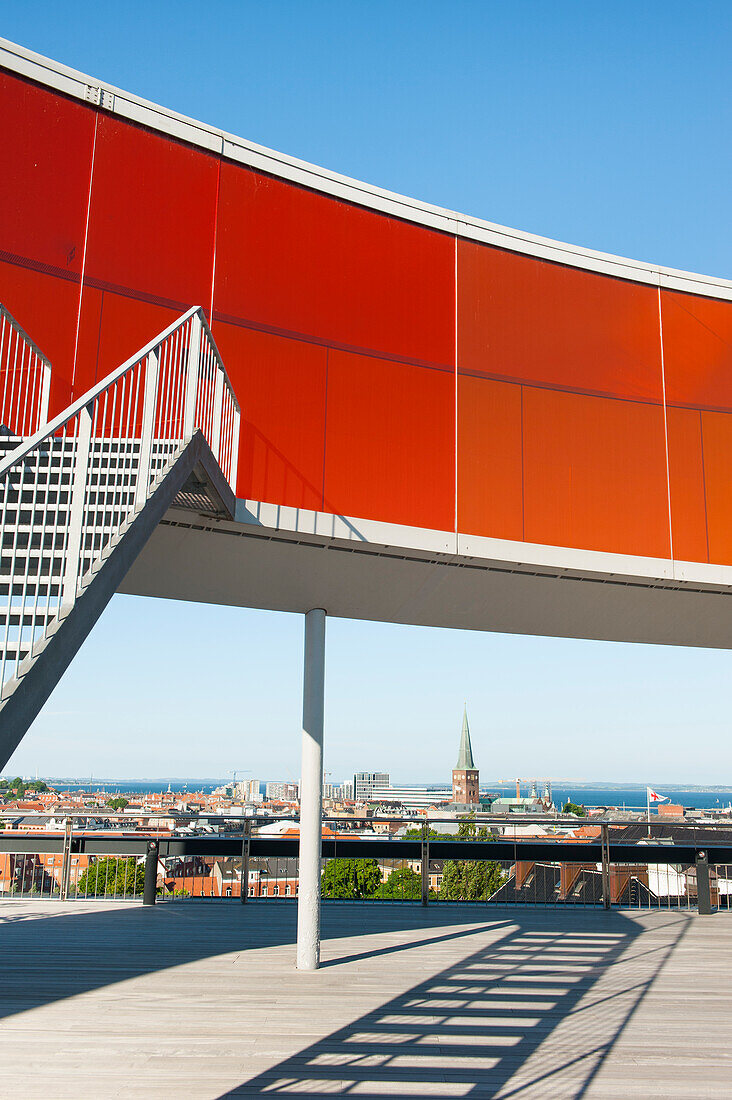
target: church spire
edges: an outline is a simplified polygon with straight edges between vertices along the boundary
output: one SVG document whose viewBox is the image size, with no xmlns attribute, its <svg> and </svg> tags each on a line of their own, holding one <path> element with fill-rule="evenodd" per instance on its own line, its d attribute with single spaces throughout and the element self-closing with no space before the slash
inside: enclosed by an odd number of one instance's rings
<svg viewBox="0 0 732 1100">
<path fill-rule="evenodd" d="M 471 742 L 467 714 L 467 705 L 465 705 L 463 719 L 458 760 L 454 770 L 475 770 L 475 765 L 473 759 Z"/>
</svg>

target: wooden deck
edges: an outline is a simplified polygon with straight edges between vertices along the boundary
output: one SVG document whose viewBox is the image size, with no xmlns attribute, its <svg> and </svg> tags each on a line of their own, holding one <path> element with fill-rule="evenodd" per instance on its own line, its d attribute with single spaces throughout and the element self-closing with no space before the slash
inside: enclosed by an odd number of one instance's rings
<svg viewBox="0 0 732 1100">
<path fill-rule="evenodd" d="M 324 908 L 324 967 L 314 974 L 294 971 L 295 906 L 290 903 L 181 902 L 149 908 L 121 904 L 0 902 L 0 1095 L 35 1100 L 183 1097 L 197 1100 L 261 1094 L 464 1097 L 544 1098 L 725 1097 L 732 1095 L 732 915 L 705 917 L 682 913 L 627 914 L 580 910 L 535 910 L 335 904 Z"/>
</svg>

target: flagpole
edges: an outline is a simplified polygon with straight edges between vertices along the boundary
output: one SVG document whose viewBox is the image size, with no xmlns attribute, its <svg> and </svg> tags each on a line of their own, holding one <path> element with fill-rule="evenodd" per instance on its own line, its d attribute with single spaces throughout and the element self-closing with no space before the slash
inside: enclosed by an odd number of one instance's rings
<svg viewBox="0 0 732 1100">
<path fill-rule="evenodd" d="M 651 837 L 650 812 L 650 789 L 647 785 L 647 817 L 648 837 Z"/>
</svg>

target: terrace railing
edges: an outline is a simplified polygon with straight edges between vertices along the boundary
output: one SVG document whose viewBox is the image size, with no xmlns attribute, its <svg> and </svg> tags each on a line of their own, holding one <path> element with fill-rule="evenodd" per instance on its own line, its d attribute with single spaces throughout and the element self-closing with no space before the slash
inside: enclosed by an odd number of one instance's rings
<svg viewBox="0 0 732 1100">
<path fill-rule="evenodd" d="M 426 829 L 419 836 L 399 839 L 356 836 L 327 837 L 322 841 L 324 900 L 424 904 L 463 902 L 493 906 L 517 905 L 597 908 L 730 910 L 732 891 L 732 841 L 712 828 L 688 827 L 688 838 L 669 843 L 669 837 L 630 842 L 622 839 L 622 828 L 604 824 L 604 835 L 586 842 L 570 839 L 483 839 L 435 838 Z M 147 829 L 139 833 L 87 832 L 79 820 L 62 835 L 48 836 L 0 833 L 0 897 L 64 897 L 139 898 L 144 886 L 148 901 L 161 900 L 232 898 L 245 902 L 293 900 L 298 896 L 298 838 L 259 835 L 256 819 L 220 821 L 221 835 L 179 835 Z"/>
</svg>

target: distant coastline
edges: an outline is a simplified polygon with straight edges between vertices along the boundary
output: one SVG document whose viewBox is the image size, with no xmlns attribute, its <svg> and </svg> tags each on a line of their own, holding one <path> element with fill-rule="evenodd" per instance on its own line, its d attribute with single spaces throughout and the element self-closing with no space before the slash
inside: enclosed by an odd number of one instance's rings
<svg viewBox="0 0 732 1100">
<path fill-rule="evenodd" d="M 147 795 L 169 789 L 176 794 L 212 793 L 214 789 L 232 780 L 195 778 L 123 779 L 44 777 L 45 782 L 56 789 L 74 791 L 102 791 L 111 795 Z M 628 783 L 562 779 L 553 779 L 549 781 L 555 805 L 559 808 L 570 800 L 589 808 L 607 806 L 632 810 L 646 809 L 646 785 L 640 782 Z M 732 785 L 712 785 L 665 783 L 654 781 L 654 788 L 671 802 L 698 809 L 720 809 L 732 804 Z M 515 792 L 515 781 L 488 780 L 481 783 L 481 792 L 495 796 L 512 796 Z M 529 779 L 521 782 L 522 795 L 530 795 L 533 780 Z M 401 784 L 405 787 L 423 786 L 429 789 L 444 789 L 444 784 L 411 784 Z M 536 777 L 537 794 L 542 795 L 545 779 Z"/>
</svg>

